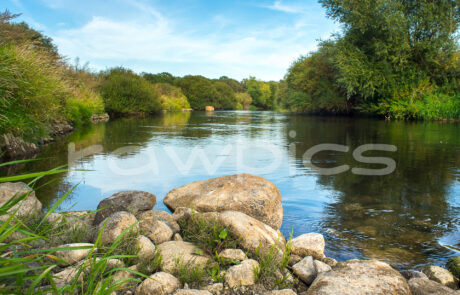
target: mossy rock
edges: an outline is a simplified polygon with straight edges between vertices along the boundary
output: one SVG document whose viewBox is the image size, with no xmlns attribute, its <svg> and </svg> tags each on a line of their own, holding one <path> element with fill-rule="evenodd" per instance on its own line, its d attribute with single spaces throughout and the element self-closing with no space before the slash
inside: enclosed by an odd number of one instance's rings
<svg viewBox="0 0 460 295">
<path fill-rule="evenodd" d="M 447 262 L 446 266 L 449 271 L 458 279 L 460 279 L 460 256 L 452 258 Z"/>
</svg>

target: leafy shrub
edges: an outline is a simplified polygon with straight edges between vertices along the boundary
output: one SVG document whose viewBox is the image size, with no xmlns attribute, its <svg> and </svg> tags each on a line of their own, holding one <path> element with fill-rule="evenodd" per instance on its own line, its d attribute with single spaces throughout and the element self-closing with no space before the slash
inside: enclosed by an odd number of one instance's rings
<svg viewBox="0 0 460 295">
<path fill-rule="evenodd" d="M 143 78 L 137 75 L 130 70 L 119 68 L 113 68 L 105 73 L 103 82 L 101 84 L 100 91 L 105 103 L 105 108 L 107 112 L 117 115 L 126 115 L 140 113 L 146 113 L 148 114 L 157 112 L 161 110 L 161 105 L 159 100 L 159 96 L 153 85 L 148 82 Z"/>
<path fill-rule="evenodd" d="M 159 94 L 162 107 L 163 110 L 172 111 L 179 111 L 182 109 L 190 109 L 190 104 L 185 96 L 182 92 L 180 88 L 171 85 L 166 83 L 157 83 L 153 85 L 155 89 Z"/>
</svg>

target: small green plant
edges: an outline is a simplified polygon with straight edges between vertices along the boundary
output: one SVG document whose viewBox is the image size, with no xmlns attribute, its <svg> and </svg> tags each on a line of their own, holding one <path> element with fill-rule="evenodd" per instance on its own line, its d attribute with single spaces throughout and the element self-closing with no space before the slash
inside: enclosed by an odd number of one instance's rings
<svg viewBox="0 0 460 295">
<path fill-rule="evenodd" d="M 180 280 L 183 284 L 187 283 L 190 287 L 194 288 L 202 286 L 206 282 L 207 282 L 209 278 L 207 274 L 206 268 L 196 265 L 192 261 L 184 262 L 183 258 L 178 258 L 174 260 L 175 265 L 172 274 Z"/>
<path fill-rule="evenodd" d="M 156 249 L 152 256 L 146 259 L 142 259 L 138 265 L 137 263 L 137 270 L 141 273 L 146 274 L 144 275 L 149 275 L 154 273 L 160 271 L 161 267 L 162 260 L 162 256 L 160 251 Z"/>
</svg>

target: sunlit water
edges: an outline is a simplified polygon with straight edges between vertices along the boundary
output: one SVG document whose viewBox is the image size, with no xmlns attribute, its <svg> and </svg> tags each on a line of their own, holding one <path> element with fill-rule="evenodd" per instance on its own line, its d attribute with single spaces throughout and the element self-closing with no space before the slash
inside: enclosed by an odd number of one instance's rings
<svg viewBox="0 0 460 295">
<path fill-rule="evenodd" d="M 70 198 L 61 206 L 59 210 L 74 210 L 95 209 L 100 200 L 118 191 L 132 189 L 149 191 L 157 196 L 157 209 L 167 210 L 161 200 L 172 189 L 193 181 L 230 174 L 250 173 L 262 176 L 277 185 L 283 197 L 284 219 L 281 231 L 287 236 L 292 232 L 294 237 L 306 232 L 320 232 L 326 237 L 327 255 L 340 260 L 355 258 L 377 258 L 385 260 L 400 268 L 419 266 L 426 263 L 444 264 L 450 256 L 460 255 L 460 125 L 456 123 L 423 123 L 387 122 L 374 119 L 294 116 L 271 112 L 203 112 L 166 114 L 151 118 L 119 119 L 82 129 L 45 147 L 39 157 L 44 160 L 3 171 L 8 174 L 49 169 L 68 163 L 69 151 L 73 151 L 72 142 L 76 152 L 84 151 L 87 155 L 81 158 L 72 152 L 70 156 L 73 171 L 55 178 L 55 182 L 38 189 L 37 196 L 48 208 L 63 193 L 78 184 Z M 346 153 L 328 151 L 320 152 L 313 157 L 313 163 L 320 167 L 333 167 L 346 164 L 352 167 L 381 168 L 385 165 L 366 165 L 353 159 L 352 152 L 358 146 L 371 143 L 389 144 L 397 146 L 397 152 L 378 151 L 368 152 L 368 156 L 390 157 L 396 161 L 396 170 L 387 176 L 358 176 L 349 171 L 331 176 L 320 175 L 310 167 L 303 164 L 303 154 L 312 147 L 325 142 L 349 146 L 350 151 Z"/>
</svg>

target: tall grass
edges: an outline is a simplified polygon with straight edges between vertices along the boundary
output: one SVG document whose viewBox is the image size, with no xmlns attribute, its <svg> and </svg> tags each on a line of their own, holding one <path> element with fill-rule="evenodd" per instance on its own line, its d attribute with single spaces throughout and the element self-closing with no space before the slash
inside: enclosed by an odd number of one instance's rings
<svg viewBox="0 0 460 295">
<path fill-rule="evenodd" d="M 33 189 L 26 193 L 14 196 L 0 207 L 0 293 L 16 294 L 109 294 L 123 287 L 127 282 L 141 282 L 136 278 L 129 278 L 114 280 L 114 274 L 118 271 L 125 271 L 133 273 L 138 276 L 147 278 L 144 274 L 124 267 L 109 268 L 109 259 L 131 259 L 133 255 L 116 254 L 116 251 L 131 228 L 127 228 L 114 242 L 110 247 L 103 247 L 101 240 L 101 234 L 104 229 L 99 233 L 93 247 L 71 247 L 55 248 L 49 247 L 49 240 L 55 235 L 69 229 L 69 224 L 64 220 L 56 224 L 47 222 L 47 218 L 67 197 L 71 191 L 65 194 L 51 207 L 49 211 L 39 217 L 35 216 L 30 220 L 22 221 L 23 217 L 17 216 L 15 212 L 11 212 L 12 207 L 29 196 Z M 67 285 L 57 285 L 53 272 L 58 266 L 59 259 L 52 254 L 58 251 L 69 251 L 83 248 L 90 249 L 90 253 L 84 261 L 76 265 L 73 277 Z M 32 187 L 42 176 L 64 172 L 59 168 L 45 172 L 20 175 L 13 177 L 0 177 L 0 183 L 15 180 L 33 179 L 28 183 Z M 16 164 L 26 161 L 15 161 L 1 164 L 1 166 Z M 38 241 L 44 241 L 48 247 L 37 247 Z"/>
</svg>

